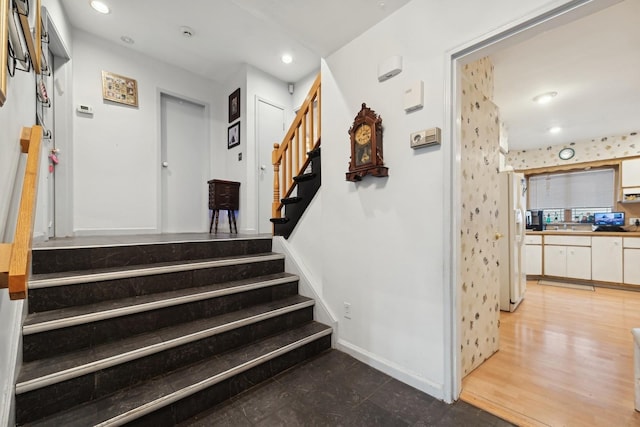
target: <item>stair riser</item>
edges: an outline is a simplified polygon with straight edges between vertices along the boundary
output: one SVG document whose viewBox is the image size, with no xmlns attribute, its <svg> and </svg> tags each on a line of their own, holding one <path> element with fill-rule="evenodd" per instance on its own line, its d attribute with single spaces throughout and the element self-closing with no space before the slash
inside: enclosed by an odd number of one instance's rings
<svg viewBox="0 0 640 427">
<path fill-rule="evenodd" d="M 16 396 L 17 419 L 19 423 L 26 423 L 72 407 L 81 403 L 110 394 L 118 390 L 155 377 L 165 373 L 247 344 L 312 320 L 313 316 L 313 306 L 299 310 L 239 328 L 125 363 Z"/>
<path fill-rule="evenodd" d="M 284 271 L 284 259 L 267 261 L 200 269 L 154 275 L 134 277 L 79 284 L 30 289 L 28 306 L 29 312 L 33 313 L 68 307 L 95 303 L 112 299 L 118 299 L 169 291 L 255 277 Z"/>
<path fill-rule="evenodd" d="M 23 360 L 27 362 L 95 346 L 147 332 L 182 323 L 223 314 L 258 304 L 272 301 L 297 294 L 298 290 L 297 281 L 290 283 L 258 289 L 190 303 L 109 319 L 23 336 Z"/>
<path fill-rule="evenodd" d="M 145 427 L 152 426 L 156 427 L 173 426 L 215 406 L 244 391 L 302 362 L 323 352 L 331 347 L 331 336 L 328 335 L 285 354 L 248 370 L 231 378 L 185 398 L 145 416 L 128 423 L 127 426 L 134 426 Z"/>
<path fill-rule="evenodd" d="M 266 253 L 271 251 L 271 239 L 252 239 L 250 240 L 229 240 L 194 242 L 156 244 L 142 245 L 55 249 L 34 249 L 32 256 L 33 274 L 39 274 L 107 268 L 177 261 L 197 260 L 246 254 Z"/>
</svg>

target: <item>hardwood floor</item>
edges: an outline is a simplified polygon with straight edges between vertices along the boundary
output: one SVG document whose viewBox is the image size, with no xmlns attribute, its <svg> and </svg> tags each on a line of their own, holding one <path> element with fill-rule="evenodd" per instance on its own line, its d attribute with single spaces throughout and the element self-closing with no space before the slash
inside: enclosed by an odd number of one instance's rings
<svg viewBox="0 0 640 427">
<path fill-rule="evenodd" d="M 540 285 L 530 280 L 525 298 L 515 313 L 500 313 L 500 350 L 482 365 L 463 379 L 461 399 L 521 426 L 640 426 L 640 413 L 634 410 L 633 338 L 630 331 L 634 327 L 640 327 L 640 292 L 607 289 L 583 290 Z"/>
</svg>

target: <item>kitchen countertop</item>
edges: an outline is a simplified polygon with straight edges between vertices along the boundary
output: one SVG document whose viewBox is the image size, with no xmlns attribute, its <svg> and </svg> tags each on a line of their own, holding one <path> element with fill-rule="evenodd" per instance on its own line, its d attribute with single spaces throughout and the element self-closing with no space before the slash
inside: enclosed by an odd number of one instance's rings
<svg viewBox="0 0 640 427">
<path fill-rule="evenodd" d="M 572 235 L 595 236 L 606 236 L 629 237 L 640 237 L 640 231 L 614 232 L 601 232 L 577 230 L 568 230 L 560 229 L 558 230 L 532 231 L 528 230 L 526 232 L 527 235 Z"/>
</svg>

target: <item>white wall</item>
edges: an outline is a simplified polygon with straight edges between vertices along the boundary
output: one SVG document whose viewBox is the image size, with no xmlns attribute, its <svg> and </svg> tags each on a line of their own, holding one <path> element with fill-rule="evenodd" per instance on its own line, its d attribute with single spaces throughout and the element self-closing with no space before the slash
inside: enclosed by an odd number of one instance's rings
<svg viewBox="0 0 640 427">
<path fill-rule="evenodd" d="M 409 134 L 417 130 L 443 126 L 447 112 L 444 105 L 448 52 L 482 39 L 484 35 L 502 27 L 510 27 L 539 8 L 536 14 L 563 3 L 546 1 L 514 2 L 503 0 L 476 2 L 453 0 L 444 5 L 435 1 L 414 0 L 385 20 L 327 58 L 322 67 L 322 157 L 322 209 L 323 223 L 318 236 L 322 243 L 322 293 L 330 309 L 340 317 L 338 346 L 355 356 L 437 397 L 448 399 L 445 390 L 452 377 L 446 361 L 450 310 L 445 304 L 446 292 L 448 272 L 443 267 L 451 262 L 446 252 L 448 232 L 444 227 L 452 213 L 444 205 L 446 197 L 443 191 L 449 179 L 446 162 L 448 146 L 414 150 L 409 147 Z M 344 181 L 350 154 L 347 132 L 363 101 L 382 117 L 384 129 L 384 161 L 389 170 L 389 178 L 366 177 L 360 184 Z M 424 80 L 425 108 L 409 114 L 404 113 L 402 102 L 404 90 L 416 80 Z M 385 82 L 377 81 L 377 64 L 393 55 L 402 55 L 403 73 Z M 344 301 L 351 304 L 351 321 L 342 317 Z"/>
<path fill-rule="evenodd" d="M 6 102 L 0 109 L 0 241 L 9 242 L 13 240 L 17 210 L 26 157 L 20 153 L 19 139 L 21 128 L 35 125 L 35 76 L 33 72 L 27 73 L 16 70 L 15 77 L 8 77 Z M 10 301 L 6 288 L 0 290 L 0 330 L 0 425 L 9 425 L 12 418 L 12 403 L 14 399 L 15 369 L 19 360 L 18 355 L 20 332 L 20 320 L 23 308 L 23 301 Z M 60 29 L 68 27 L 64 15 L 52 12 Z M 59 11 L 59 2 L 55 0 L 43 0 L 43 6 Z M 13 194 L 15 187 L 19 193 Z M 6 64 L 0 64 L 3 68 Z"/>
<path fill-rule="evenodd" d="M 97 38 L 87 33 L 74 31 L 73 80 L 74 105 L 85 104 L 93 107 L 93 117 L 74 113 L 73 126 L 74 139 L 73 158 L 74 201 L 73 216 L 74 231 L 79 234 L 160 232 L 159 204 L 160 186 L 160 126 L 159 119 L 160 91 L 210 106 L 211 124 L 211 174 L 225 171 L 226 145 L 218 143 L 226 136 L 226 113 L 217 100 L 224 96 L 218 84 L 182 69 L 160 62 L 118 45 Z M 103 70 L 137 79 L 139 108 L 102 101 L 101 74 Z"/>
</svg>

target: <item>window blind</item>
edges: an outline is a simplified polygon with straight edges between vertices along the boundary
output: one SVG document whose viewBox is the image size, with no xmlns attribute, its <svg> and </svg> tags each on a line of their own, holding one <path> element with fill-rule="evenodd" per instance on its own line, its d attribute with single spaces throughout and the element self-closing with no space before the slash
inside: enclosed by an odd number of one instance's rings
<svg viewBox="0 0 640 427">
<path fill-rule="evenodd" d="M 590 207 L 613 207 L 615 194 L 614 183 L 614 169 L 600 169 L 595 170 L 562 173 L 537 175 L 529 178 L 529 196 L 528 201 L 529 209 L 549 209 L 560 208 L 564 209 Z"/>
</svg>

